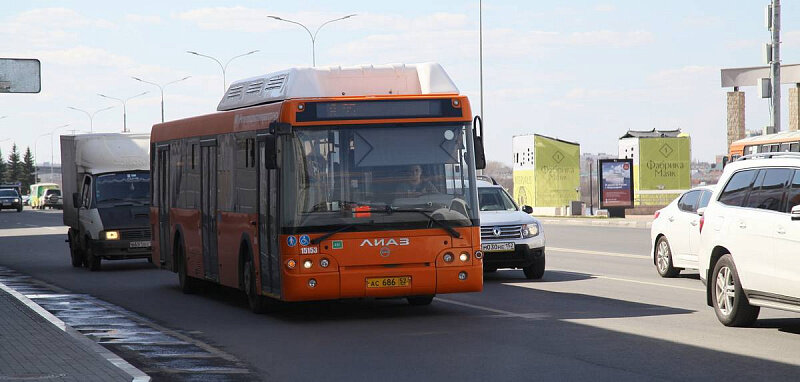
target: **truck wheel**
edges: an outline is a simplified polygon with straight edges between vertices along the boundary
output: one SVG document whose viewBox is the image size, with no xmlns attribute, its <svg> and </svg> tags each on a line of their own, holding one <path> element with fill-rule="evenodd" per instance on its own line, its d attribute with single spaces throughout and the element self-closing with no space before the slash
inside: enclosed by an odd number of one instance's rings
<svg viewBox="0 0 800 382">
<path fill-rule="evenodd" d="M 545 258 L 543 255 L 540 259 L 536 259 L 532 265 L 523 268 L 523 271 L 527 279 L 540 279 L 543 277 L 545 270 Z"/>
<path fill-rule="evenodd" d="M 93 272 L 101 270 L 101 258 L 96 256 L 95 252 L 91 247 L 91 245 L 87 245 L 87 248 L 85 249 L 86 255 L 86 262 L 89 270 Z"/>
<path fill-rule="evenodd" d="M 72 266 L 77 268 L 83 266 L 84 262 L 84 255 L 80 248 L 80 247 L 74 234 L 70 233 L 69 236 L 69 242 L 71 261 Z"/>
<path fill-rule="evenodd" d="M 184 294 L 192 294 L 199 291 L 200 281 L 187 275 L 187 264 L 184 246 L 182 240 L 177 242 L 175 249 L 176 258 L 178 262 L 177 266 L 178 270 L 179 283 L 181 290 Z"/>
</svg>

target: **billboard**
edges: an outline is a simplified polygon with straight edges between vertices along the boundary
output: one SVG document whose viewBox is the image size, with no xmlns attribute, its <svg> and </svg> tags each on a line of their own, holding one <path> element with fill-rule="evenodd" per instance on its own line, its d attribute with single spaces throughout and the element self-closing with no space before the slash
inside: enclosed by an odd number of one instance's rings
<svg viewBox="0 0 800 382">
<path fill-rule="evenodd" d="M 578 144 L 538 135 L 515 137 L 515 148 L 524 158 L 520 158 L 513 172 L 514 180 L 514 196 L 519 205 L 529 205 L 533 207 L 560 207 L 568 205 L 572 200 L 578 200 L 578 192 L 580 185 L 579 169 L 580 163 L 580 148 Z"/>
<path fill-rule="evenodd" d="M 600 159 L 598 166 L 600 208 L 618 207 L 629 208 L 633 207 L 634 184 L 633 183 L 633 159 Z"/>
<path fill-rule="evenodd" d="M 691 188 L 691 164 L 690 139 L 686 137 L 666 137 L 664 138 L 647 138 L 639 139 L 638 160 L 634 167 L 634 180 L 637 205 L 666 205 L 679 194 L 683 191 Z"/>
</svg>

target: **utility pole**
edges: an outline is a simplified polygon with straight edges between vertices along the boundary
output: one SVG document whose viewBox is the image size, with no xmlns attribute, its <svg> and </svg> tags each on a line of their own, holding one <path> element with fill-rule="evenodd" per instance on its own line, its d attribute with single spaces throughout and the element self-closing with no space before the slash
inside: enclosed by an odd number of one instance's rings
<svg viewBox="0 0 800 382">
<path fill-rule="evenodd" d="M 772 115 L 772 124 L 775 133 L 781 131 L 781 91 L 780 72 L 781 68 L 780 57 L 780 0 L 772 0 L 771 11 L 771 24 L 770 22 L 772 58 L 770 64 Z"/>
</svg>

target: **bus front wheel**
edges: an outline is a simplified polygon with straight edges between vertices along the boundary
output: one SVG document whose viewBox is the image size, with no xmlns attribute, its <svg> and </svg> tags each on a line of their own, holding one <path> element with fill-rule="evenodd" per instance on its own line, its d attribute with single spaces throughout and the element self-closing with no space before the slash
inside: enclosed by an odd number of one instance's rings
<svg viewBox="0 0 800 382">
<path fill-rule="evenodd" d="M 265 297 L 258 294 L 257 290 L 255 270 L 252 259 L 248 256 L 246 259 L 242 268 L 242 273 L 241 278 L 243 281 L 243 287 L 247 296 L 249 306 L 251 311 L 257 314 L 265 313 L 271 310 L 273 304 Z"/>
</svg>

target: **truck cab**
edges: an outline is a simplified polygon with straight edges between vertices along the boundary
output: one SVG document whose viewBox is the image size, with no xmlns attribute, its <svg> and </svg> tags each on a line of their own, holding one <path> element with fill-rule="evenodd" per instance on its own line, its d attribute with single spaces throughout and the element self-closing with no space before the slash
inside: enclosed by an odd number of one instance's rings
<svg viewBox="0 0 800 382">
<path fill-rule="evenodd" d="M 62 136 L 62 175 L 64 186 L 64 224 L 69 226 L 68 239 L 73 267 L 85 265 L 92 271 L 100 270 L 102 260 L 111 260 L 145 258 L 151 260 L 151 231 L 149 226 L 150 184 L 148 134 L 87 134 L 74 136 Z"/>
</svg>

